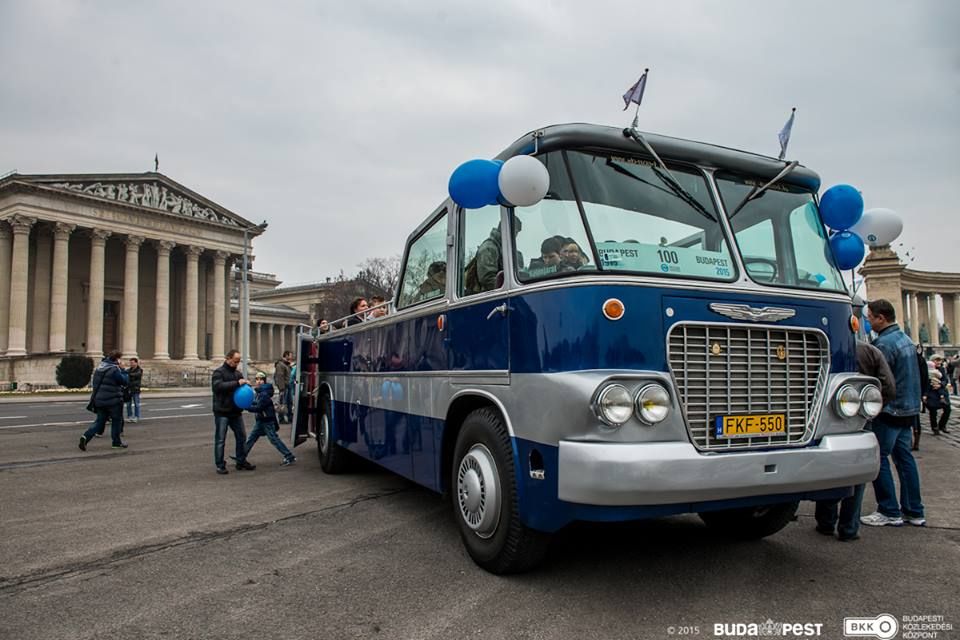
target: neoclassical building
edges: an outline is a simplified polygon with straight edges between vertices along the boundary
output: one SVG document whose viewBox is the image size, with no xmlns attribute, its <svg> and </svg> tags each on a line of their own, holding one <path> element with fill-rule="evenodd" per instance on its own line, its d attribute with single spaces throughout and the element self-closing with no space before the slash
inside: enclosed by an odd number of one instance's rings
<svg viewBox="0 0 960 640">
<path fill-rule="evenodd" d="M 959 344 L 958 331 L 960 327 L 960 273 L 928 272 L 909 269 L 900 260 L 896 252 L 886 246 L 871 250 L 859 272 L 864 276 L 867 300 L 886 298 L 894 305 L 899 323 L 908 329 L 914 343 L 921 342 L 921 329 L 925 330 L 924 345 L 933 348 L 949 346 L 951 351 Z M 946 326 L 947 341 L 941 339 L 941 326 Z M 940 311 L 941 305 L 943 310 L 942 317 Z"/>
<path fill-rule="evenodd" d="M 0 381 L 52 382 L 55 365 L 64 352 L 78 352 L 97 358 L 114 349 L 157 366 L 218 364 L 227 349 L 238 344 L 238 301 L 230 301 L 236 269 L 243 255 L 245 230 L 250 239 L 262 231 L 249 221 L 157 172 L 137 174 L 10 175 L 0 179 Z M 307 315 L 285 307 L 252 310 L 251 352 L 264 361 L 294 344 L 297 326 L 307 320 Z"/>
</svg>

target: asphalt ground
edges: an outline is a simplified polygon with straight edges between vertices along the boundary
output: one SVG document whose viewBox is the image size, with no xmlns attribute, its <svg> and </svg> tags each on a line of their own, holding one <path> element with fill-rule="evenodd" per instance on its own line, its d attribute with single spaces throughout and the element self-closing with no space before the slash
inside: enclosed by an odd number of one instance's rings
<svg viewBox="0 0 960 640">
<path fill-rule="evenodd" d="M 435 494 L 369 465 L 341 477 L 323 474 L 312 442 L 297 448 L 298 463 L 280 468 L 280 456 L 262 439 L 251 455 L 257 471 L 214 474 L 209 396 L 144 399 L 142 422 L 125 426 L 127 450 L 113 451 L 107 438 L 95 439 L 84 454 L 76 444 L 89 419 L 82 400 L 0 404 L 0 639 L 101 638 L 649 638 L 716 637 L 714 625 L 779 622 L 823 625 L 792 637 L 842 638 L 844 617 L 880 615 L 942 617 L 937 638 L 960 637 L 960 537 L 959 428 L 937 439 L 925 432 L 918 457 L 929 524 L 924 528 L 862 528 L 860 541 L 842 543 L 814 532 L 813 504 L 803 503 L 798 520 L 776 535 L 751 544 L 719 540 L 693 515 L 637 523 L 573 525 L 556 536 L 545 566 L 522 576 L 496 577 L 477 568 L 463 551 L 448 503 Z M 867 488 L 865 513 L 874 506 L 872 490 Z"/>
</svg>

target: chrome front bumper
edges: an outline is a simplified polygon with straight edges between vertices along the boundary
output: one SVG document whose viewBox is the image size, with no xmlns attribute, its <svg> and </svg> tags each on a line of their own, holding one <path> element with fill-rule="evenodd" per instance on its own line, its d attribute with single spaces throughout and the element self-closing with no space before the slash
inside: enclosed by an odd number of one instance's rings
<svg viewBox="0 0 960 640">
<path fill-rule="evenodd" d="M 859 484 L 875 479 L 879 468 L 879 446 L 871 431 L 824 436 L 818 445 L 794 449 L 706 454 L 698 452 L 690 443 L 677 442 L 625 444 L 572 441 L 561 441 L 559 448 L 558 498 L 571 503 L 614 506 L 658 505 L 730 499 L 750 496 L 809 492 Z"/>
</svg>

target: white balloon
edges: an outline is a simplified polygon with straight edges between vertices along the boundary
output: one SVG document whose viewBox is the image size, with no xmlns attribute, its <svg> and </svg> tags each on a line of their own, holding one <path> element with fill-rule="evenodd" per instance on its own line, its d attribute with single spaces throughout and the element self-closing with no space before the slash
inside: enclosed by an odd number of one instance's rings
<svg viewBox="0 0 960 640">
<path fill-rule="evenodd" d="M 890 209 L 880 208 L 874 208 L 864 212 L 861 218 L 850 230 L 860 236 L 869 247 L 876 247 L 889 244 L 901 234 L 903 227 L 903 222 L 899 215 Z"/>
<path fill-rule="evenodd" d="M 549 173 L 542 163 L 534 157 L 526 155 L 519 155 L 508 159 L 501 168 L 498 179 L 498 186 L 503 197 L 514 206 L 531 206 L 543 199 L 549 189 Z"/>
</svg>

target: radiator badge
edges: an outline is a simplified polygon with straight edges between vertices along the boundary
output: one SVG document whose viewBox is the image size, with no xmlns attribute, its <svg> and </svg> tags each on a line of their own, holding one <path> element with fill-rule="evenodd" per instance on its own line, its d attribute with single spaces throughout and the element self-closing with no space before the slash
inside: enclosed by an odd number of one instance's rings
<svg viewBox="0 0 960 640">
<path fill-rule="evenodd" d="M 778 345 L 776 351 L 777 358 L 782 361 L 786 359 L 787 355 L 787 351 L 784 345 Z"/>
<path fill-rule="evenodd" d="M 796 312 L 790 308 L 772 307 L 762 307 L 758 308 L 743 304 L 719 303 L 710 303 L 709 308 L 714 312 L 736 320 L 745 320 L 755 322 L 767 321 L 774 322 L 790 318 L 795 316 Z"/>
</svg>

